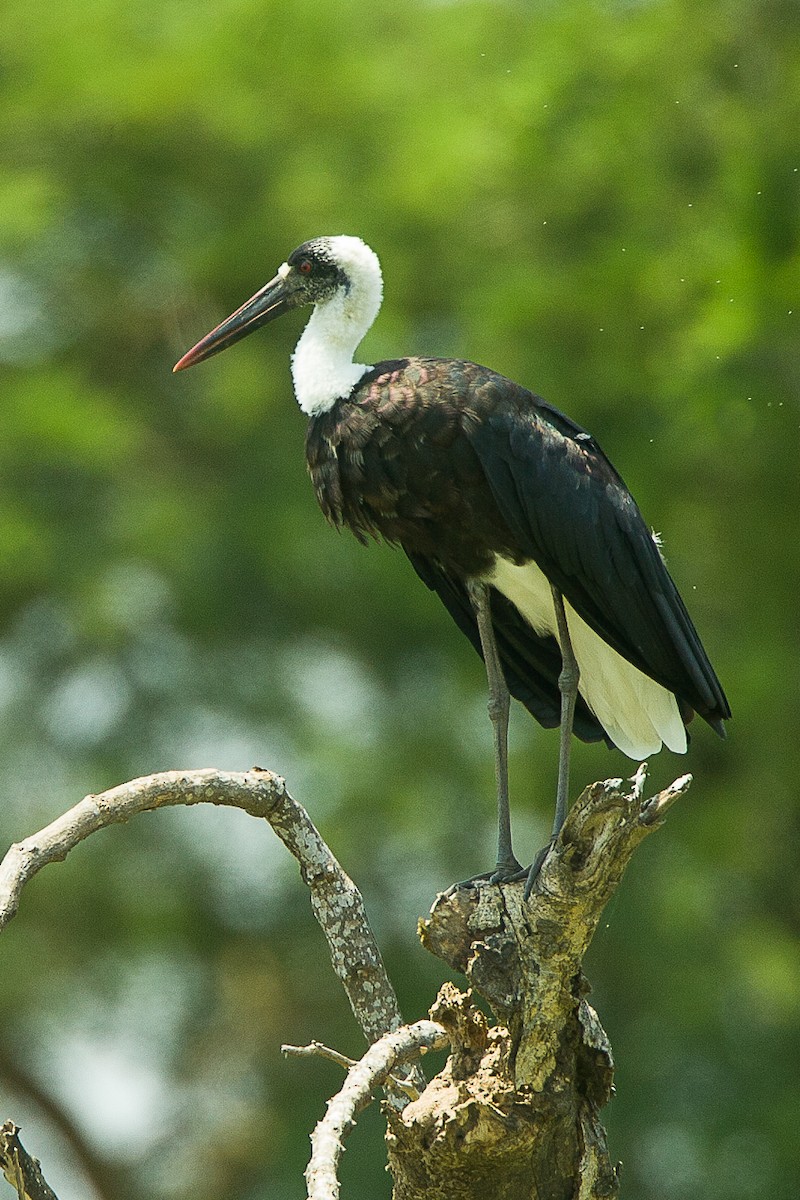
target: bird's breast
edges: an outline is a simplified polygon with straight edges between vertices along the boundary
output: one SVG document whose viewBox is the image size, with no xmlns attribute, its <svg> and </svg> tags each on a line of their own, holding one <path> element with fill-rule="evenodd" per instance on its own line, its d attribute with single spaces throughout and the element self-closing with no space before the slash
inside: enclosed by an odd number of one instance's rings
<svg viewBox="0 0 800 1200">
<path fill-rule="evenodd" d="M 498 552 L 516 561 L 520 552 L 496 504 L 466 429 L 473 417 L 468 394 L 455 388 L 453 379 L 437 376 L 436 362 L 402 361 L 369 372 L 350 396 L 310 423 L 307 441 L 307 463 L 318 501 L 327 518 L 338 527 L 347 527 L 362 541 L 373 536 L 403 546 L 409 553 L 422 554 L 463 575 L 481 575 L 488 570 Z"/>
</svg>

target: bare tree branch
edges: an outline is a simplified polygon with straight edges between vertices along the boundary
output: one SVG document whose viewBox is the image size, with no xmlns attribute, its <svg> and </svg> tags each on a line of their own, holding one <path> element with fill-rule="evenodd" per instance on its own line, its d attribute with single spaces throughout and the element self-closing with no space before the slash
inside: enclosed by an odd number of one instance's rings
<svg viewBox="0 0 800 1200">
<path fill-rule="evenodd" d="M 47 864 L 64 859 L 71 850 L 93 833 L 112 824 L 126 821 L 136 814 L 168 806 L 207 803 L 237 807 L 267 821 L 299 863 L 303 879 L 309 887 L 312 910 L 327 939 L 333 968 L 343 985 L 354 1014 L 369 1044 L 402 1025 L 401 1012 L 368 921 L 360 892 L 340 866 L 301 805 L 289 797 L 283 780 L 268 770 L 254 768 L 249 772 L 233 773 L 213 769 L 166 772 L 136 779 L 97 795 L 89 795 L 42 830 L 11 847 L 0 865 L 0 932 L 16 914 L 23 886 Z M 419 1075 L 414 1083 L 424 1088 L 424 1079 Z M 397 1102 L 400 1108 L 407 1098 L 398 1095 Z"/>
<path fill-rule="evenodd" d="M 343 1139 L 352 1128 L 357 1114 L 370 1102 L 376 1089 L 384 1085 L 395 1067 L 431 1049 L 443 1049 L 449 1043 L 449 1036 L 442 1026 L 430 1020 L 423 1020 L 386 1034 L 370 1047 L 362 1059 L 351 1067 L 342 1088 L 328 1103 L 327 1111 L 311 1136 L 312 1154 L 306 1172 L 309 1200 L 336 1200 L 339 1194 L 337 1167 L 343 1151 Z"/>
<path fill-rule="evenodd" d="M 39 1163 L 26 1152 L 18 1137 L 19 1129 L 14 1122 L 9 1120 L 0 1127 L 0 1169 L 9 1183 L 14 1187 L 20 1200 L 59 1200 L 43 1177 Z"/>
</svg>

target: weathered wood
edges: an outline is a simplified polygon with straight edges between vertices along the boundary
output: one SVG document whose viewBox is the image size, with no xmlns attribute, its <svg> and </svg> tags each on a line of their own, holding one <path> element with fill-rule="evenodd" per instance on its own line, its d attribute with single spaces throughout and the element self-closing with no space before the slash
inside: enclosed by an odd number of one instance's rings
<svg viewBox="0 0 800 1200">
<path fill-rule="evenodd" d="M 586 997 L 590 988 L 580 966 L 606 904 L 613 894 L 637 845 L 661 823 L 668 808 L 690 785 L 687 775 L 650 800 L 643 800 L 645 773 L 641 767 L 629 788 L 618 779 L 592 785 L 579 798 L 541 872 L 536 889 L 526 904 L 522 884 L 463 886 L 439 897 L 419 931 L 424 946 L 469 980 L 471 987 L 465 994 L 446 984 L 430 1015 L 450 1034 L 452 1052 L 444 1069 L 402 1113 L 387 1112 L 389 1164 L 395 1181 L 394 1200 L 567 1200 L 607 1200 L 618 1195 L 618 1180 L 599 1115 L 612 1092 L 613 1062 L 609 1041 Z M 473 989 L 488 1002 L 497 1021 L 492 1027 L 472 1002 Z"/>
</svg>

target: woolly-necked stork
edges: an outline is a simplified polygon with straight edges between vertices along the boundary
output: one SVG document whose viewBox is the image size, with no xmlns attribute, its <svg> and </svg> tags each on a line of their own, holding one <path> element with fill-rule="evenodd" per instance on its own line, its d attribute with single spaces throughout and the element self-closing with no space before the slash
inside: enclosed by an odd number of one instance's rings
<svg viewBox="0 0 800 1200">
<path fill-rule="evenodd" d="M 681 754 L 687 747 L 686 725 L 696 711 L 721 736 L 731 709 L 649 528 L 622 480 L 592 436 L 538 396 L 489 369 L 468 361 L 412 357 L 365 365 L 353 362 L 354 352 L 377 316 L 382 298 L 382 274 L 376 254 L 356 236 L 314 238 L 298 247 L 265 286 L 176 363 L 176 372 L 208 358 L 292 308 L 314 306 L 291 361 L 296 400 L 310 419 L 306 445 L 307 464 L 320 506 L 332 525 L 348 527 L 362 543 L 370 536 L 401 546 L 424 583 L 435 592 L 486 663 L 494 737 L 498 809 L 498 857 L 493 882 L 523 876 L 512 850 L 507 779 L 509 692 L 545 727 L 560 726 L 559 774 L 553 838 L 566 816 L 571 732 L 586 742 L 604 740 L 638 761 L 666 747 Z M 529 872 L 529 889 L 542 858 L 541 854 Z"/>
</svg>

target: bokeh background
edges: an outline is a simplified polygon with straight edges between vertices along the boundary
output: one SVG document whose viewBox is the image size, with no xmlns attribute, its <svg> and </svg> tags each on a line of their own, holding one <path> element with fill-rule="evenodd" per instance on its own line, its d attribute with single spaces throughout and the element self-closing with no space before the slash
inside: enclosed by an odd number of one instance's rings
<svg viewBox="0 0 800 1200">
<path fill-rule="evenodd" d="M 596 939 L 587 968 L 618 1062 L 617 1095 L 605 1115 L 630 1200 L 794 1200 L 800 1177 L 800 934 L 798 676 L 800 13 L 796 1 L 356 0 L 89 0 L 62 6 L 6 0 L 0 25 L 0 479 L 0 842 L 30 834 L 87 793 L 160 768 L 264 766 L 280 771 L 362 889 L 407 1018 L 423 1016 L 443 975 L 416 943 L 415 923 L 441 887 L 487 866 L 494 847 L 492 756 L 482 665 L 400 554 L 334 534 L 319 516 L 303 464 L 305 421 L 292 398 L 288 358 L 303 322 L 296 314 L 187 375 L 171 376 L 174 359 L 263 283 L 298 242 L 321 233 L 359 233 L 380 252 L 387 286 L 384 312 L 363 346 L 364 362 L 411 352 L 475 358 L 534 388 L 589 428 L 618 465 L 656 530 L 736 714 L 725 745 L 699 726 L 686 761 L 664 753 L 651 765 L 654 788 L 691 769 L 696 783 L 664 829 L 641 850 Z M 309 1133 L 341 1076 L 330 1063 L 284 1063 L 279 1044 L 316 1038 L 357 1055 L 362 1042 L 330 967 L 295 866 L 269 832 L 239 812 L 194 810 L 151 815 L 99 835 L 33 881 L 0 947 L 0 1117 L 14 1117 L 62 1197 L 301 1197 Z M 555 783 L 557 740 L 518 712 L 512 728 L 512 788 L 518 853 L 530 855 L 546 835 Z M 379 1114 L 366 1113 L 347 1146 L 344 1195 L 388 1198 Z M 576 745 L 573 785 L 631 772 L 622 754 Z"/>
</svg>

